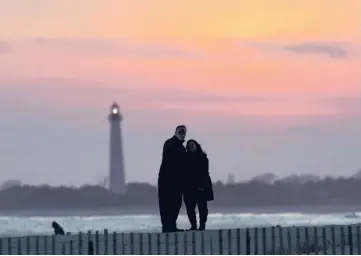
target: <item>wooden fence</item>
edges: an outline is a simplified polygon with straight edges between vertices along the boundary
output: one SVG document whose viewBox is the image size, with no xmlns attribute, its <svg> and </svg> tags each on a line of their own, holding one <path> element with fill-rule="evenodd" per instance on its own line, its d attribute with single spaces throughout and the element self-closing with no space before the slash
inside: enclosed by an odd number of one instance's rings
<svg viewBox="0 0 361 256">
<path fill-rule="evenodd" d="M 154 233 L 109 233 L 106 229 L 102 232 L 71 234 L 63 236 L 43 236 L 9 237 L 0 238 L 0 254 L 34 254 L 38 255 L 45 254 L 126 254 L 130 255 L 137 254 L 143 255 L 156 254 L 227 254 L 245 255 L 262 254 L 331 254 L 335 255 L 346 254 L 361 254 L 361 224 L 355 225 L 300 227 L 278 227 L 214 230 L 190 232 L 182 232 L 166 234 Z"/>
</svg>

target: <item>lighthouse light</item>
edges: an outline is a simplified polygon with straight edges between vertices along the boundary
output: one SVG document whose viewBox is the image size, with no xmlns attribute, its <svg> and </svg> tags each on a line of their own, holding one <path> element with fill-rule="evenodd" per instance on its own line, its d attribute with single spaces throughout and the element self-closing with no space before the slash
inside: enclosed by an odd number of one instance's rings
<svg viewBox="0 0 361 256">
<path fill-rule="evenodd" d="M 117 114 L 118 113 L 118 109 L 114 108 L 113 108 L 112 112 L 113 114 Z"/>
</svg>

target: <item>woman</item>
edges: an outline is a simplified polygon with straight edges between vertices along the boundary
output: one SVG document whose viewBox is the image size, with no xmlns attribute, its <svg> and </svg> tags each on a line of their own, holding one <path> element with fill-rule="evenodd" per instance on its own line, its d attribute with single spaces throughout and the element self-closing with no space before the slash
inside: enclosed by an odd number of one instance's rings
<svg viewBox="0 0 361 256">
<path fill-rule="evenodd" d="M 187 142 L 186 146 L 187 152 L 187 170 L 185 183 L 184 196 L 184 200 L 186 207 L 188 216 L 191 226 L 190 230 L 197 230 L 197 221 L 195 209 L 197 205 L 198 208 L 200 223 L 198 230 L 205 230 L 208 213 L 208 209 L 207 202 L 214 200 L 214 196 L 213 192 L 212 183 L 209 173 L 209 162 L 206 154 L 202 149 L 201 145 L 195 140 L 192 139 Z"/>
</svg>

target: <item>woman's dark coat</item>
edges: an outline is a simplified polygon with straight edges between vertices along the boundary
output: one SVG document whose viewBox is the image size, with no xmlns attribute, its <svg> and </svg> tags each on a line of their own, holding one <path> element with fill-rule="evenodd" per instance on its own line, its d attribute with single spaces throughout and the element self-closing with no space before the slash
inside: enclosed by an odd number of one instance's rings
<svg viewBox="0 0 361 256">
<path fill-rule="evenodd" d="M 213 191 L 212 182 L 209 172 L 209 162 L 208 158 L 206 154 L 202 152 L 187 152 L 187 171 L 184 189 L 185 189 L 185 200 L 201 200 L 210 201 L 214 200 L 214 195 Z"/>
</svg>

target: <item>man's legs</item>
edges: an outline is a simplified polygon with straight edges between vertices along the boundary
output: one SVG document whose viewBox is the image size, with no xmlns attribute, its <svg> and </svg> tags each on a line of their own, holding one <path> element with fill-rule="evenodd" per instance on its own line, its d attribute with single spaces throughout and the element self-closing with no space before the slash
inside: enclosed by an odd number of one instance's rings
<svg viewBox="0 0 361 256">
<path fill-rule="evenodd" d="M 177 187 L 179 186 L 175 185 L 174 184 L 171 194 L 170 203 L 171 201 L 170 207 L 171 213 L 170 226 L 173 231 L 178 231 L 177 226 L 177 221 L 180 211 L 182 204 L 182 190 Z"/>
<path fill-rule="evenodd" d="M 207 202 L 208 201 L 200 199 L 202 200 L 198 200 L 197 204 L 198 208 L 199 214 L 200 223 L 199 230 L 205 230 L 205 228 L 207 220 L 208 214 L 208 209 Z"/>
<path fill-rule="evenodd" d="M 185 200 L 186 209 L 189 221 L 191 225 L 191 230 L 196 230 L 197 228 L 197 218 L 195 209 L 196 207 L 196 201 L 191 199 L 192 198 L 189 198 Z"/>
<path fill-rule="evenodd" d="M 158 197 L 159 207 L 160 217 L 162 225 L 162 232 L 170 232 L 171 230 L 171 215 L 172 215 L 170 203 L 171 203 L 171 195 L 169 194 L 169 190 L 167 184 L 164 184 L 164 180 L 163 182 L 158 182 Z"/>
</svg>

